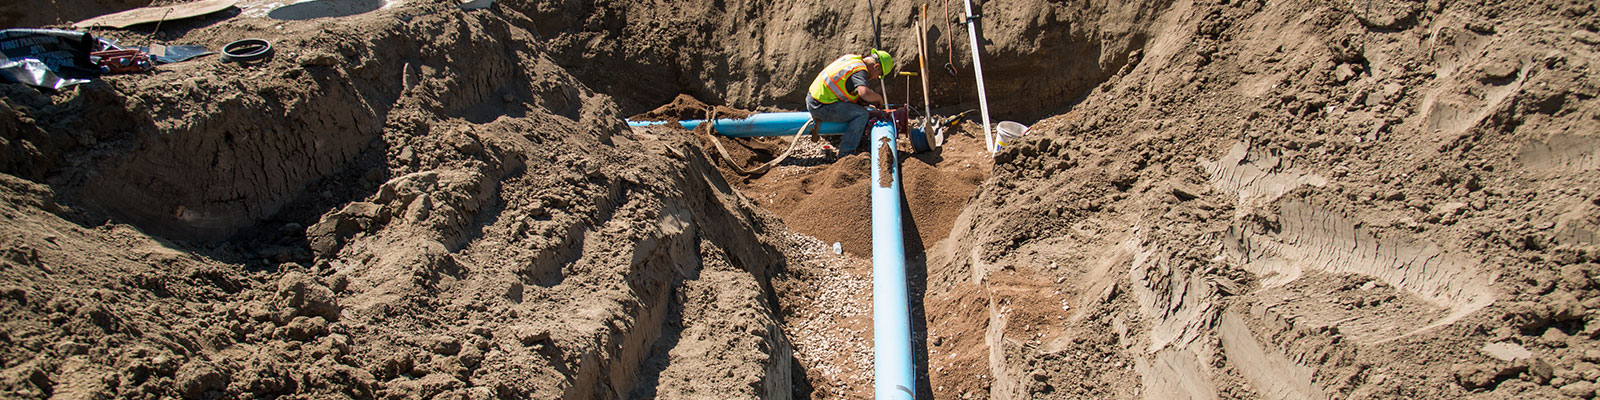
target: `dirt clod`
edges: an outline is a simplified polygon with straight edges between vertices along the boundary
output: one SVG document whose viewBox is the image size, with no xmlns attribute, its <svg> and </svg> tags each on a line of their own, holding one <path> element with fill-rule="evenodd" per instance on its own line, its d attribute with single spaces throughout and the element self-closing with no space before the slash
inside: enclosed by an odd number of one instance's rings
<svg viewBox="0 0 1600 400">
<path fill-rule="evenodd" d="M 1566 384 L 1560 387 L 1560 393 L 1566 396 L 1584 399 L 1589 399 L 1595 397 L 1595 388 L 1593 383 L 1585 381 L 1579 381 Z"/>
<path fill-rule="evenodd" d="M 219 391 L 228 386 L 229 380 L 225 375 L 209 362 L 198 360 L 194 360 L 184 364 L 176 373 L 176 384 L 181 393 L 186 397 L 195 398 L 203 397 L 209 392 Z"/>
<path fill-rule="evenodd" d="M 278 279 L 276 295 L 273 304 L 277 311 L 275 317 L 277 321 L 288 322 L 298 317 L 316 317 L 326 320 L 337 320 L 340 315 L 340 308 L 331 290 L 313 280 L 308 276 L 299 272 L 291 272 Z"/>
</svg>

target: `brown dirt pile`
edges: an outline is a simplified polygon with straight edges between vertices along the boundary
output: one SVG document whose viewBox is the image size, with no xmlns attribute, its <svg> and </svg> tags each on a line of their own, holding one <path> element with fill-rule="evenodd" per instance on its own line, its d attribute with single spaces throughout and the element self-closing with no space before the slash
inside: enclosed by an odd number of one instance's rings
<svg viewBox="0 0 1600 400">
<path fill-rule="evenodd" d="M 791 163 L 782 164 L 766 174 L 735 180 L 742 193 L 760 205 L 776 213 L 791 228 L 830 243 L 839 242 L 845 251 L 865 258 L 871 255 L 871 223 L 869 154 L 864 151 L 839 158 L 833 150 L 825 150 L 813 158 L 802 157 Z M 969 197 L 986 177 L 992 160 L 985 156 L 983 139 L 970 133 L 980 130 L 977 124 L 967 124 L 964 131 L 955 131 L 941 150 L 933 153 L 911 154 L 909 144 L 902 145 L 896 155 L 900 161 L 906 218 L 907 246 L 910 254 L 918 254 L 946 236 Z M 838 137 L 832 137 L 829 143 L 836 143 Z"/>
<path fill-rule="evenodd" d="M 687 95 L 679 95 L 670 102 L 651 111 L 635 115 L 627 119 L 634 121 L 669 121 L 719 119 L 721 118 L 740 119 L 746 118 L 752 112 L 721 106 L 713 106 Z"/>
</svg>

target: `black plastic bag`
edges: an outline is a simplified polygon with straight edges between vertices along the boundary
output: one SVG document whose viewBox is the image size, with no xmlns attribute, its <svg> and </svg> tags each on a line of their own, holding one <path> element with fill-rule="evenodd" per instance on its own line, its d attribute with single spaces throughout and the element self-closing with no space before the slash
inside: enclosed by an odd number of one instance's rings
<svg viewBox="0 0 1600 400">
<path fill-rule="evenodd" d="M 56 89 L 85 82 L 100 75 L 100 69 L 90 61 L 90 53 L 95 50 L 97 42 L 89 33 L 62 30 L 40 29 L 0 29 L 0 80 L 22 83 L 45 88 Z"/>
</svg>

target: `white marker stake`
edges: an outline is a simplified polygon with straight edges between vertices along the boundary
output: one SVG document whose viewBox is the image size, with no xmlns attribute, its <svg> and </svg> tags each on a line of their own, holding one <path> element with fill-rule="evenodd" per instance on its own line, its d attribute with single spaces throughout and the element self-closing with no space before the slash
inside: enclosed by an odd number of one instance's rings
<svg viewBox="0 0 1600 400">
<path fill-rule="evenodd" d="M 976 28 L 977 17 L 972 14 L 972 0 L 965 0 L 966 16 L 972 50 L 974 67 L 980 103 L 980 109 L 982 117 L 987 150 L 992 153 L 996 150 L 996 144 L 990 126 L 990 118 L 987 109 L 986 93 L 980 59 L 980 51 Z"/>
</svg>

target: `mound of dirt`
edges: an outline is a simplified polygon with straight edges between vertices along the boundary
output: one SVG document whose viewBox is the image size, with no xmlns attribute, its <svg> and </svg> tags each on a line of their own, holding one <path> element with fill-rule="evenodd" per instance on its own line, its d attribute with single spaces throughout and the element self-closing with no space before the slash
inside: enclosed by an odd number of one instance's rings
<svg viewBox="0 0 1600 400">
<path fill-rule="evenodd" d="M 765 174 L 733 180 L 740 191 L 759 205 L 773 211 L 791 228 L 829 243 L 839 242 L 845 251 L 864 258 L 871 255 L 871 223 L 869 154 L 864 152 L 840 157 L 832 146 L 838 139 L 832 136 L 828 147 L 787 161 Z M 947 144 L 936 152 L 912 154 L 909 144 L 902 145 L 896 155 L 900 163 L 908 252 L 916 256 L 946 237 L 969 197 L 987 176 L 992 159 L 986 156 L 983 139 L 970 133 L 982 130 L 977 124 L 968 123 L 949 137 Z"/>
<path fill-rule="evenodd" d="M 653 110 L 627 118 L 633 121 L 667 121 L 719 119 L 723 118 L 734 119 L 742 119 L 751 115 L 749 111 L 720 106 L 713 106 L 687 95 L 678 95 L 672 101 Z"/>
</svg>

